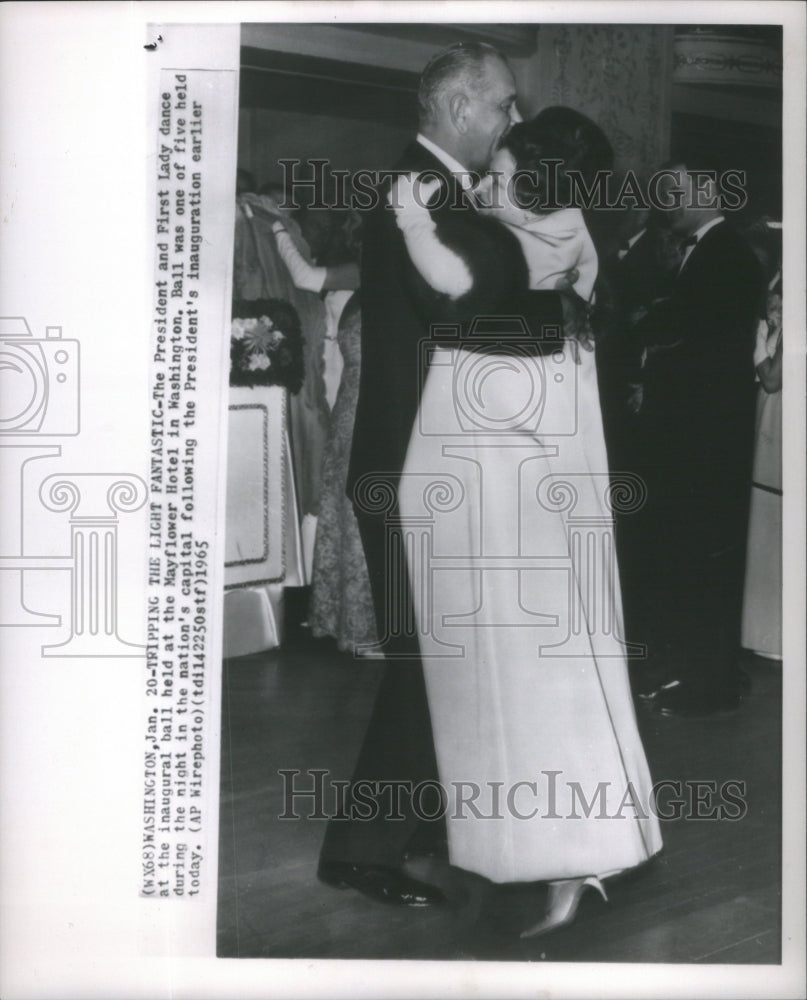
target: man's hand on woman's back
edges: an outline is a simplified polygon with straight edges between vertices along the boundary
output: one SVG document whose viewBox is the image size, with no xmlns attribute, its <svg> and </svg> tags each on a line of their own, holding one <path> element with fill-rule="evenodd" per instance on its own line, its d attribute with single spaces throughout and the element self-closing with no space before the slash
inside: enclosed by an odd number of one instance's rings
<svg viewBox="0 0 807 1000">
<path fill-rule="evenodd" d="M 589 314 L 589 307 L 586 301 L 571 291 L 563 291 L 560 296 L 562 305 L 563 317 L 563 336 L 572 346 L 576 362 L 579 363 L 578 345 L 588 352 L 594 351 L 594 343 Z"/>
</svg>

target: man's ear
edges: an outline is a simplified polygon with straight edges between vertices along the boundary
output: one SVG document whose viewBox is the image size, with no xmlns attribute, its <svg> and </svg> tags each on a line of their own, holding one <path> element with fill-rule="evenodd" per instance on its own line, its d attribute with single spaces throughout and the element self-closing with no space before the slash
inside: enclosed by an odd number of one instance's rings
<svg viewBox="0 0 807 1000">
<path fill-rule="evenodd" d="M 470 102 L 468 96 L 460 92 L 453 95 L 449 101 L 449 111 L 451 122 L 459 133 L 464 134 L 468 131 L 468 122 L 470 110 Z"/>
</svg>

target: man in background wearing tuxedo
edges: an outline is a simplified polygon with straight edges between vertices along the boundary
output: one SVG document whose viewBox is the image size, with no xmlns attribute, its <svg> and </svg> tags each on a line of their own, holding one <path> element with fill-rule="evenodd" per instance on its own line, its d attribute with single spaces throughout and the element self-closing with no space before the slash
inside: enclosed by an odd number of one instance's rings
<svg viewBox="0 0 807 1000">
<path fill-rule="evenodd" d="M 666 213 L 654 208 L 628 210 L 622 222 L 622 240 L 600 264 L 595 312 L 596 356 L 601 408 L 610 468 L 617 477 L 625 472 L 645 479 L 640 418 L 644 346 L 636 328 L 653 307 L 669 296 L 681 260 L 677 237 L 669 230 Z M 635 693 L 649 693 L 664 677 L 657 650 L 648 645 L 647 627 L 652 618 L 647 603 L 649 588 L 645 577 L 648 567 L 643 555 L 646 544 L 643 518 L 635 512 L 616 510 L 614 516 L 625 625 L 625 637 L 632 643 L 645 648 L 645 655 L 635 655 L 628 661 Z"/>
<path fill-rule="evenodd" d="M 431 338 L 433 323 L 452 323 L 465 332 L 476 315 L 525 316 L 533 332 L 546 325 L 560 330 L 564 316 L 560 295 L 553 292 L 527 292 L 527 269 L 518 244 L 502 226 L 492 225 L 475 211 L 472 173 L 485 171 L 502 136 L 518 118 L 514 77 L 503 56 L 489 44 L 460 42 L 434 57 L 422 73 L 419 89 L 420 132 L 396 166 L 398 173 L 425 172 L 441 181 L 439 195 L 428 203 L 434 219 L 449 228 L 455 223 L 475 228 L 470 252 L 485 280 L 461 306 L 432 291 L 409 260 L 402 234 L 387 203 L 390 181 L 381 186 L 377 203 L 365 219 L 362 259 L 362 361 L 360 386 L 347 491 L 354 503 L 368 567 L 382 649 L 387 661 L 351 784 L 407 782 L 409 787 L 438 780 L 430 719 L 402 549 L 394 556 L 395 538 L 389 530 L 397 509 L 397 486 L 417 412 L 423 376 L 422 342 Z M 374 899 L 413 906 L 427 906 L 444 900 L 438 888 L 409 877 L 401 868 L 408 854 L 433 852 L 445 838 L 444 823 L 420 821 L 410 796 L 388 787 L 386 793 L 374 798 L 375 816 L 329 821 L 317 874 L 328 885 L 353 888 Z M 427 798 L 420 805 L 432 815 L 436 804 Z M 347 814 L 357 804 L 350 793 L 346 803 Z"/>
<path fill-rule="evenodd" d="M 666 657 L 666 682 L 651 695 L 652 705 L 664 715 L 699 715 L 737 708 L 744 678 L 738 664 L 744 566 L 753 443 L 755 392 L 753 355 L 755 330 L 763 295 L 762 271 L 748 244 L 728 224 L 719 208 L 717 181 L 682 164 L 670 170 L 665 197 L 678 205 L 669 211 L 669 227 L 681 240 L 681 262 L 667 298 L 652 309 L 638 327 L 645 347 L 642 406 L 638 417 L 649 500 L 641 513 L 654 625 L 649 639 Z"/>
</svg>

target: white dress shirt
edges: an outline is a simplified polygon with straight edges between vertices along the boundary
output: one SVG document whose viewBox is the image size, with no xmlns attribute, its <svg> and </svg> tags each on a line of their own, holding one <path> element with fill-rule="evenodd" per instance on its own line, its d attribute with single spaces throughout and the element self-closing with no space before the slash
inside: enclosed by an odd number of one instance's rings
<svg viewBox="0 0 807 1000">
<path fill-rule="evenodd" d="M 464 191 L 470 191 L 474 185 L 474 179 L 469 170 L 453 157 L 431 140 L 419 133 L 416 137 L 416 141 L 435 156 L 457 179 Z"/>
<path fill-rule="evenodd" d="M 621 261 L 646 232 L 646 227 L 644 227 L 626 241 L 627 243 L 626 247 L 618 250 L 617 255 L 618 260 Z"/>
</svg>

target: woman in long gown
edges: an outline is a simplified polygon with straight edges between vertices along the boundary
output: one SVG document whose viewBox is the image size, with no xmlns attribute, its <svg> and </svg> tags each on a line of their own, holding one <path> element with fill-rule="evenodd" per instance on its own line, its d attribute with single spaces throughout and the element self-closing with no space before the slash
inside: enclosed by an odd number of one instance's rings
<svg viewBox="0 0 807 1000">
<path fill-rule="evenodd" d="M 550 889 L 547 917 L 524 935 L 542 932 L 572 919 L 584 887 L 647 861 L 662 848 L 659 825 L 653 809 L 652 784 L 638 730 L 628 681 L 606 455 L 593 353 L 560 341 L 556 354 L 537 357 L 521 350 L 515 336 L 512 351 L 503 355 L 479 354 L 468 348 L 434 348 L 399 490 L 400 510 L 409 535 L 409 566 L 441 782 L 448 798 L 446 815 L 451 863 L 497 882 L 549 881 Z M 596 272 L 596 258 L 579 209 L 569 208 L 542 216 L 513 207 L 495 213 L 520 238 L 534 287 L 562 287 L 564 272 L 578 272 L 574 290 L 588 299 Z M 562 159 L 568 168 L 600 159 L 604 138 L 593 122 L 566 109 L 549 109 L 532 122 L 514 126 L 492 166 L 501 172 L 500 203 L 515 168 L 537 170 L 538 156 Z M 475 281 L 459 255 L 441 245 L 428 212 L 403 196 L 398 218 L 414 263 L 436 291 L 458 298 Z"/>
<path fill-rule="evenodd" d="M 782 654 L 782 364 L 781 277 L 779 273 L 770 281 L 767 319 L 760 321 L 755 359 L 759 383 L 756 423 L 756 434 L 749 523 L 742 628 L 742 646 L 768 659 L 781 660 Z"/>
<path fill-rule="evenodd" d="M 308 622 L 315 637 L 334 637 L 340 650 L 353 653 L 376 643 L 376 629 L 367 568 L 354 510 L 346 494 L 346 484 L 359 387 L 361 339 L 361 316 L 358 289 L 359 280 L 357 219 L 353 215 L 331 212 L 328 237 L 322 248 L 319 266 L 312 266 L 301 256 L 282 224 L 273 226 L 279 252 L 298 286 L 326 294 L 326 307 L 336 320 L 336 346 L 326 338 L 325 348 L 335 347 L 325 371 L 337 369 L 338 386 L 331 415 L 329 433 L 324 452 L 316 536 L 314 547 Z M 312 223 L 317 217 L 316 212 L 309 212 Z M 339 365 L 332 365 L 338 355 Z"/>
<path fill-rule="evenodd" d="M 325 455 L 330 434 L 330 398 L 339 373 L 334 364 L 337 359 L 341 362 L 332 331 L 352 291 L 358 287 L 357 241 L 347 235 L 355 230 L 350 213 L 341 213 L 334 210 L 311 210 L 303 212 L 294 220 L 282 215 L 274 220 L 271 230 L 280 256 L 299 295 L 315 295 L 324 317 L 321 339 L 307 338 L 305 354 L 306 373 L 302 392 L 315 385 L 316 411 L 310 405 L 305 408 L 305 422 L 295 421 L 295 413 L 292 409 L 292 442 L 297 441 L 297 454 L 302 456 L 307 482 L 312 488 L 301 494 L 301 510 L 303 517 L 301 527 L 306 582 L 312 582 L 319 513 L 322 497 Z M 307 248 L 318 263 L 312 264 L 302 253 L 300 247 Z M 307 450 L 308 458 L 300 451 L 300 437 Z"/>
<path fill-rule="evenodd" d="M 314 636 L 333 636 L 341 650 L 352 653 L 377 642 L 377 634 L 368 572 L 353 506 L 346 493 L 346 483 L 359 386 L 361 339 L 361 313 L 358 291 L 345 306 L 339 325 L 338 342 L 344 364 L 332 416 L 331 431 L 325 454 L 319 518 L 314 560 L 309 622 Z"/>
</svg>

